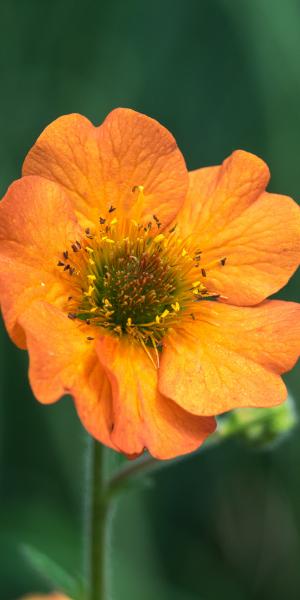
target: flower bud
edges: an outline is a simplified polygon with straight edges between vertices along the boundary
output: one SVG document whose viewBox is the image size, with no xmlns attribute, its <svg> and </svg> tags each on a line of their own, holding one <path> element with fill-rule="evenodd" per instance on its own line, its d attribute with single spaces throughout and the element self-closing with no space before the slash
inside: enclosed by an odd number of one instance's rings
<svg viewBox="0 0 300 600">
<path fill-rule="evenodd" d="M 238 409 L 221 418 L 219 422 L 218 432 L 221 438 L 232 437 L 237 437 L 243 442 L 252 447 L 257 449 L 274 447 L 273 445 L 281 442 L 294 428 L 298 422 L 298 418 L 293 400 L 290 395 L 288 400 L 279 406 L 268 408 L 250 408 Z"/>
</svg>

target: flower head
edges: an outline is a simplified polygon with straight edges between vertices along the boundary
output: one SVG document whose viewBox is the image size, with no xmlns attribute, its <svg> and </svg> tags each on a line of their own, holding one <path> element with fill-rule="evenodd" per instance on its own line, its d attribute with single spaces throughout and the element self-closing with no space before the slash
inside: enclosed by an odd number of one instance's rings
<svg viewBox="0 0 300 600">
<path fill-rule="evenodd" d="M 43 403 L 53 402 L 67 392 L 73 396 L 78 413 L 87 430 L 100 441 L 128 455 L 138 455 L 146 448 L 157 458 L 168 458 L 195 450 L 215 428 L 214 416 L 236 407 L 273 406 L 285 400 L 286 391 L 280 375 L 292 367 L 299 354 L 300 311 L 297 304 L 265 299 L 286 283 L 299 264 L 300 248 L 300 210 L 290 198 L 264 192 L 270 175 L 263 160 L 245 152 L 236 150 L 220 167 L 211 167 L 188 173 L 182 156 L 171 134 L 154 120 L 128 109 L 116 109 L 97 129 L 81 115 L 63 116 L 46 128 L 26 158 L 22 177 L 10 187 L 0 207 L 0 287 L 2 310 L 7 328 L 14 342 L 30 352 L 30 382 L 36 397 Z"/>
</svg>

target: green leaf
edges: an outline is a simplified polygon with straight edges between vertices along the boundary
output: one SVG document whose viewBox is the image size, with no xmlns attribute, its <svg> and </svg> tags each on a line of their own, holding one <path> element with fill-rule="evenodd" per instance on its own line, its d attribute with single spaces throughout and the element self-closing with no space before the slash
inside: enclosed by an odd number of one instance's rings
<svg viewBox="0 0 300 600">
<path fill-rule="evenodd" d="M 44 578 L 44 580 L 51 584 L 53 589 L 64 593 L 72 600 L 83 600 L 84 596 L 83 591 L 84 588 L 83 581 L 78 578 L 75 578 L 69 574 L 59 565 L 41 551 L 29 545 L 22 545 L 22 552 L 28 562 L 34 570 Z"/>
</svg>

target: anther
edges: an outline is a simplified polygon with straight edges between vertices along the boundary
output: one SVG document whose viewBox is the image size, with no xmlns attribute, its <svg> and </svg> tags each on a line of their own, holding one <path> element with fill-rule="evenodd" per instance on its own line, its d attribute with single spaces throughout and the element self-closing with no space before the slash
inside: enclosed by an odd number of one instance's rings
<svg viewBox="0 0 300 600">
<path fill-rule="evenodd" d="M 101 217 L 100 216 L 99 221 L 101 225 L 105 224 L 106 220 L 106 219 Z"/>
<path fill-rule="evenodd" d="M 158 235 L 153 239 L 154 243 L 159 243 L 165 239 L 165 238 L 164 234 L 160 234 Z"/>
<path fill-rule="evenodd" d="M 222 257 L 224 258 L 220 259 L 220 263 L 223 267 L 224 266 L 227 260 L 227 257 Z"/>
<path fill-rule="evenodd" d="M 70 313 L 72 312 L 68 313 L 68 318 L 72 320 L 75 319 L 76 319 L 77 316 L 76 313 Z"/>
<path fill-rule="evenodd" d="M 64 262 L 63 262 L 59 260 L 57 264 L 57 266 L 64 266 Z"/>
<path fill-rule="evenodd" d="M 206 277 L 207 275 L 206 270 L 203 268 L 201 268 L 201 273 L 203 277 Z"/>
<path fill-rule="evenodd" d="M 161 224 L 158 217 L 154 214 L 153 213 L 153 218 L 156 223 L 158 228 L 160 228 Z"/>
<path fill-rule="evenodd" d="M 88 297 L 90 297 L 95 289 L 95 287 L 91 285 L 90 284 L 88 291 L 83 293 L 85 294 L 84 295 Z"/>
<path fill-rule="evenodd" d="M 180 308 L 180 303 L 179 305 L 178 301 L 176 301 L 175 304 L 171 304 L 172 309 L 176 312 L 179 312 Z"/>
<path fill-rule="evenodd" d="M 115 211 L 116 209 L 116 207 L 113 207 L 112 204 L 108 210 L 109 213 L 111 213 Z"/>
<path fill-rule="evenodd" d="M 63 254 L 64 257 L 67 261 L 69 256 L 69 255 L 68 251 L 64 251 Z"/>
</svg>

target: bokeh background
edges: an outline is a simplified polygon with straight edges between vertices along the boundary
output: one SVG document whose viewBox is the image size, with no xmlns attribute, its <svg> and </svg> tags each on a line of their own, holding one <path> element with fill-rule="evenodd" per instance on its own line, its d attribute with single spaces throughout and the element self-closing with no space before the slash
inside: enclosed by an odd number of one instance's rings
<svg viewBox="0 0 300 600">
<path fill-rule="evenodd" d="M 87 0 L 79 2 L 68 0 L 1 0 L 0 11 L 1 83 L 0 106 L 0 193 L 4 193 L 10 182 L 19 176 L 23 158 L 44 126 L 63 113 L 80 112 L 98 124 L 114 106 L 131 107 L 158 119 L 173 132 L 190 168 L 219 163 L 234 149 L 243 148 L 264 157 L 273 171 L 270 190 L 300 198 L 300 0 L 153 0 L 147 3 L 140 0 Z M 158 473 L 153 488 L 125 496 L 119 506 L 114 523 L 114 550 L 112 561 L 114 600 L 214 600 L 221 597 L 232 600 L 298 600 L 300 596 L 300 429 L 296 429 L 293 435 L 272 451 L 257 452 L 233 441 Z M 19 551 L 22 543 L 34 544 L 68 568 L 80 570 L 81 507 L 84 482 L 82 455 L 86 441 L 70 398 L 46 408 L 34 401 L 27 380 L 27 356 L 11 344 L 2 326 L 1 331 L 1 431 L 0 600 L 14 600 L 28 591 L 48 591 L 46 583 L 32 572 Z M 296 403 L 300 404 L 299 366 L 285 378 Z M 279 297 L 299 300 L 300 277 L 295 277 Z"/>
</svg>

